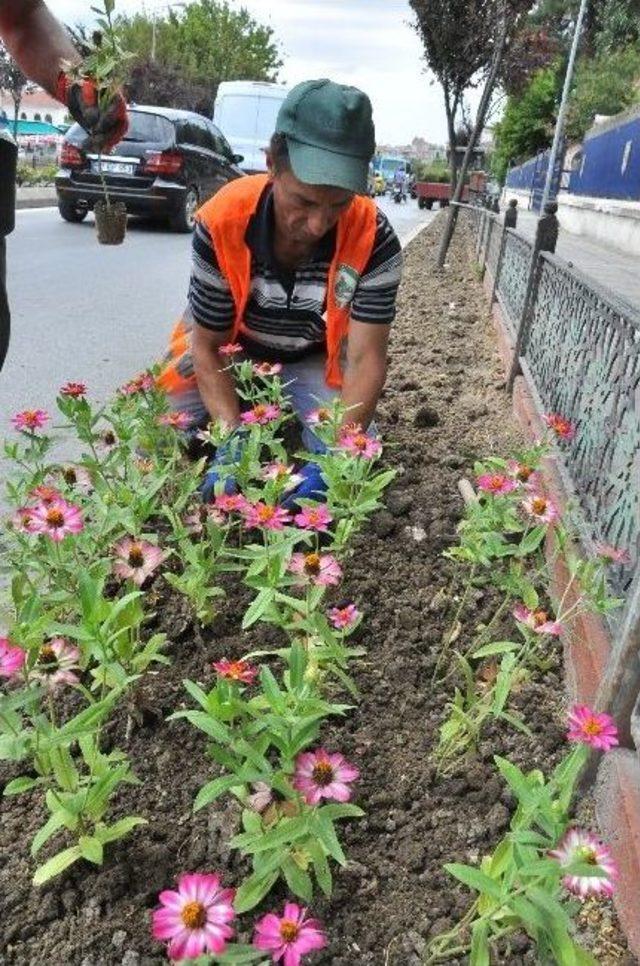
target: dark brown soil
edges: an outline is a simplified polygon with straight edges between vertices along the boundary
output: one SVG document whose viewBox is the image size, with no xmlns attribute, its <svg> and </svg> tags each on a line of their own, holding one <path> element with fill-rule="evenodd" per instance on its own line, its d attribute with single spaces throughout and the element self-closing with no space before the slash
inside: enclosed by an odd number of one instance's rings
<svg viewBox="0 0 640 966">
<path fill-rule="evenodd" d="M 370 531 L 355 544 L 340 600 L 355 600 L 367 614 L 359 635 L 369 654 L 354 670 L 363 701 L 339 726 L 328 730 L 326 745 L 342 751 L 362 769 L 357 798 L 368 816 L 346 828 L 345 846 L 350 866 L 336 873 L 334 898 L 315 902 L 313 910 L 327 925 L 331 946 L 313 960 L 318 966 L 409 966 L 419 964 L 427 939 L 451 925 L 467 908 L 468 895 L 441 870 L 444 861 L 473 861 L 492 848 L 508 824 L 512 801 L 492 767 L 492 755 L 502 753 L 530 767 L 547 767 L 563 750 L 561 670 L 557 666 L 517 694 L 517 704 L 535 734 L 531 741 L 500 726 L 488 729 L 478 756 L 445 780 L 436 780 L 430 758 L 449 693 L 430 682 L 449 617 L 439 610 L 436 593 L 448 583 L 451 568 L 440 552 L 453 541 L 462 506 L 456 484 L 478 457 L 511 450 L 519 444 L 493 345 L 486 306 L 462 232 L 458 234 L 446 273 L 439 277 L 427 265 L 435 226 L 414 241 L 408 251 L 387 387 L 378 413 L 389 462 L 401 472 Z M 235 808 L 223 802 L 192 816 L 194 792 L 210 777 L 203 739 L 188 724 L 162 721 L 184 698 L 182 678 L 210 681 L 209 663 L 219 657 L 237 655 L 274 636 L 269 628 L 243 635 L 238 632 L 238 596 L 235 592 L 212 627 L 203 633 L 193 626 L 187 607 L 158 582 L 158 626 L 170 636 L 173 665 L 147 677 L 136 696 L 132 737 L 125 743 L 125 710 L 110 725 L 113 743 L 127 751 L 143 784 L 127 789 L 118 801 L 118 812 L 146 816 L 151 823 L 108 852 L 103 869 L 79 865 L 42 890 L 33 889 L 29 841 L 44 816 L 28 798 L 4 800 L 0 850 L 0 963 L 13 966 L 153 966 L 165 962 L 162 947 L 149 937 L 149 914 L 161 889 L 171 887 L 180 870 L 222 871 L 228 885 L 239 881 L 243 865 L 227 846 L 238 820 Z M 607 911 L 610 940 L 599 962 L 631 963 Z M 535 956 L 522 936 L 500 960 L 506 964 L 535 963 Z M 475 621 L 490 615 L 491 600 L 479 589 L 470 610 Z M 280 896 L 272 894 L 264 908 L 276 907 Z M 5 768 L 0 777 L 6 781 L 18 772 Z"/>
</svg>

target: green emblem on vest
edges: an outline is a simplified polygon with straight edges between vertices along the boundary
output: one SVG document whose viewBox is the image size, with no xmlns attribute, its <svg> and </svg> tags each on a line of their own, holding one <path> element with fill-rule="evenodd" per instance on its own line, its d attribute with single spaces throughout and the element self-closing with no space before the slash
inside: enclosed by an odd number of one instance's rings
<svg viewBox="0 0 640 966">
<path fill-rule="evenodd" d="M 335 301 L 338 307 L 342 309 L 347 307 L 352 302 L 360 277 L 359 273 L 350 266 L 344 264 L 340 264 L 337 271 L 334 292 Z"/>
</svg>

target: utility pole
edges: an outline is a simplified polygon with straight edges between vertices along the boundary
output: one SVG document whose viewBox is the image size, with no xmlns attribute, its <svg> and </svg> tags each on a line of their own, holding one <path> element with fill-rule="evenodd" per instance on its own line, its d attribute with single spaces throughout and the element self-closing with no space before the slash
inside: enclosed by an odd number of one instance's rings
<svg viewBox="0 0 640 966">
<path fill-rule="evenodd" d="M 585 14 L 589 0 L 581 0 L 581 3 L 572 42 L 564 83 L 562 97 L 555 128 L 554 137 L 551 150 L 540 209 L 541 217 L 544 213 L 546 204 L 549 200 L 551 186 L 561 142 L 563 137 L 571 83 L 573 77 L 575 62 Z"/>
</svg>

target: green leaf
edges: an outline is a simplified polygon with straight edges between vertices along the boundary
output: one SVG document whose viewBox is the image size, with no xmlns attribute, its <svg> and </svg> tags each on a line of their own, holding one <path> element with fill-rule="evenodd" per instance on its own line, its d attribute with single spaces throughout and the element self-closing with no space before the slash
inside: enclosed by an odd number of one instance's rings
<svg viewBox="0 0 640 966">
<path fill-rule="evenodd" d="M 263 615 L 274 602 L 275 592 L 272 588 L 268 587 L 262 589 L 247 610 L 242 621 L 242 629 L 245 630 L 260 619 Z"/>
<path fill-rule="evenodd" d="M 316 877 L 319 885 L 324 894 L 328 897 L 332 894 L 332 877 L 327 857 L 321 844 L 316 841 L 309 841 L 305 847 L 311 856 Z"/>
<path fill-rule="evenodd" d="M 304 684 L 304 675 L 307 665 L 307 655 L 303 646 L 298 642 L 294 642 L 291 647 L 289 660 L 290 678 L 290 685 L 292 690 L 297 690 Z"/>
<path fill-rule="evenodd" d="M 25 776 L 20 776 L 7 783 L 3 792 L 4 796 L 8 796 L 20 794 L 30 790 L 43 782 L 41 778 L 32 778 Z"/>
<path fill-rule="evenodd" d="M 235 911 L 239 914 L 245 913 L 255 907 L 266 896 L 280 876 L 280 870 L 278 869 L 265 876 L 261 876 L 252 875 L 240 885 L 236 892 L 234 900 L 234 905 Z"/>
<path fill-rule="evenodd" d="M 318 814 L 315 821 L 314 826 L 318 836 L 322 844 L 328 853 L 342 866 L 346 865 L 346 857 L 338 839 L 332 821 Z"/>
<path fill-rule="evenodd" d="M 210 803 L 222 794 L 227 791 L 235 785 L 241 784 L 236 775 L 218 777 L 204 785 L 199 791 L 195 799 L 193 806 L 194 813 Z"/>
<path fill-rule="evenodd" d="M 184 718 L 218 742 L 224 745 L 229 742 L 230 736 L 228 727 L 215 719 L 209 713 L 193 710 L 177 712 L 169 716 L 169 720 Z"/>
<path fill-rule="evenodd" d="M 472 940 L 470 954 L 469 966 L 490 966 L 490 954 L 488 941 L 489 925 L 485 919 L 480 919 L 474 923 L 472 931 Z"/>
<path fill-rule="evenodd" d="M 33 884 L 38 886 L 60 874 L 81 857 L 81 852 L 79 846 L 73 846 L 58 853 L 50 859 L 43 865 L 38 867 L 33 877 Z"/>
<path fill-rule="evenodd" d="M 248 946 L 241 944 L 228 946 L 224 953 L 216 955 L 215 962 L 221 964 L 228 964 L 228 966 L 242 966 L 260 961 L 264 962 L 265 953 L 257 949 L 253 946 Z"/>
<path fill-rule="evenodd" d="M 52 814 L 45 824 L 39 830 L 34 837 L 31 846 L 31 855 L 35 856 L 40 849 L 54 834 L 66 825 L 62 811 L 57 811 Z"/>
<path fill-rule="evenodd" d="M 256 838 L 242 834 L 234 837 L 231 841 L 231 846 L 250 854 L 269 850 L 293 843 L 303 836 L 308 832 L 308 816 L 299 816 L 299 817 L 282 819 L 274 828 Z"/>
<path fill-rule="evenodd" d="M 332 804 L 323 806 L 319 810 L 319 815 L 329 820 L 334 821 L 343 818 L 359 818 L 364 816 L 365 812 L 356 805 L 347 803 L 343 804 Z"/>
<path fill-rule="evenodd" d="M 293 858 L 287 856 L 282 864 L 282 870 L 289 889 L 297 896 L 309 903 L 313 900 L 313 886 L 312 881 L 307 872 L 300 868 Z"/>
<path fill-rule="evenodd" d="M 527 804 L 531 802 L 532 798 L 532 791 L 523 772 L 506 759 L 504 759 L 499 756 L 494 756 L 494 760 L 500 772 L 505 780 L 517 797 L 520 802 Z"/>
<path fill-rule="evenodd" d="M 537 550 L 545 536 L 546 530 L 546 526 L 538 526 L 529 531 L 519 544 L 518 549 L 518 556 L 526 556 Z"/>
<path fill-rule="evenodd" d="M 286 708 L 286 703 L 284 695 L 279 686 L 271 670 L 265 665 L 263 665 L 260 672 L 260 680 L 266 697 L 274 711 L 279 714 L 283 714 Z"/>
<path fill-rule="evenodd" d="M 501 642 L 490 643 L 479 648 L 471 654 L 472 659 L 477 659 L 500 654 L 509 653 L 519 649 L 520 645 L 514 642 L 508 641 L 499 641 Z"/>
<path fill-rule="evenodd" d="M 182 683 L 185 688 L 198 704 L 200 704 L 204 711 L 208 713 L 210 712 L 210 704 L 209 699 L 205 692 L 195 683 L 185 678 Z"/>
<path fill-rule="evenodd" d="M 96 836 L 80 836 L 78 842 L 78 847 L 83 858 L 92 863 L 98 865 L 102 865 L 103 859 L 103 844 Z"/>
<path fill-rule="evenodd" d="M 101 826 L 96 829 L 96 836 L 102 844 L 118 840 L 124 837 L 137 826 L 149 823 L 146 819 L 139 817 L 127 817 L 110 826 Z"/>
<path fill-rule="evenodd" d="M 498 902 L 502 901 L 502 891 L 498 882 L 493 879 L 480 870 L 473 867 L 457 863 L 448 863 L 444 865 L 445 870 L 469 887 L 481 894 L 486 894 Z"/>
</svg>

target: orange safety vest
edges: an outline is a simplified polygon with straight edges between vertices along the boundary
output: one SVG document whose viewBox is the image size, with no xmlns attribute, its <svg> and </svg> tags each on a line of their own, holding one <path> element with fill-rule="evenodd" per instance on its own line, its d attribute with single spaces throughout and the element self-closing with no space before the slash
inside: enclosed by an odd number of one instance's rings
<svg viewBox="0 0 640 966">
<path fill-rule="evenodd" d="M 339 388 L 343 382 L 340 361 L 341 344 L 348 332 L 351 302 L 361 275 L 367 265 L 374 247 L 376 231 L 376 206 L 370 198 L 356 196 L 338 220 L 336 246 L 328 277 L 326 325 L 327 356 L 326 381 L 329 386 Z M 244 316 L 251 289 L 251 252 L 245 241 L 246 231 L 268 181 L 268 175 L 255 175 L 233 180 L 201 207 L 197 216 L 207 229 L 212 240 L 220 270 L 228 282 L 235 306 L 235 317 L 231 341 L 236 341 L 241 333 L 245 331 Z M 197 385 L 191 357 L 190 328 L 182 318 L 173 329 L 163 371 L 157 379 L 157 384 L 171 395 L 192 391 Z"/>
</svg>

